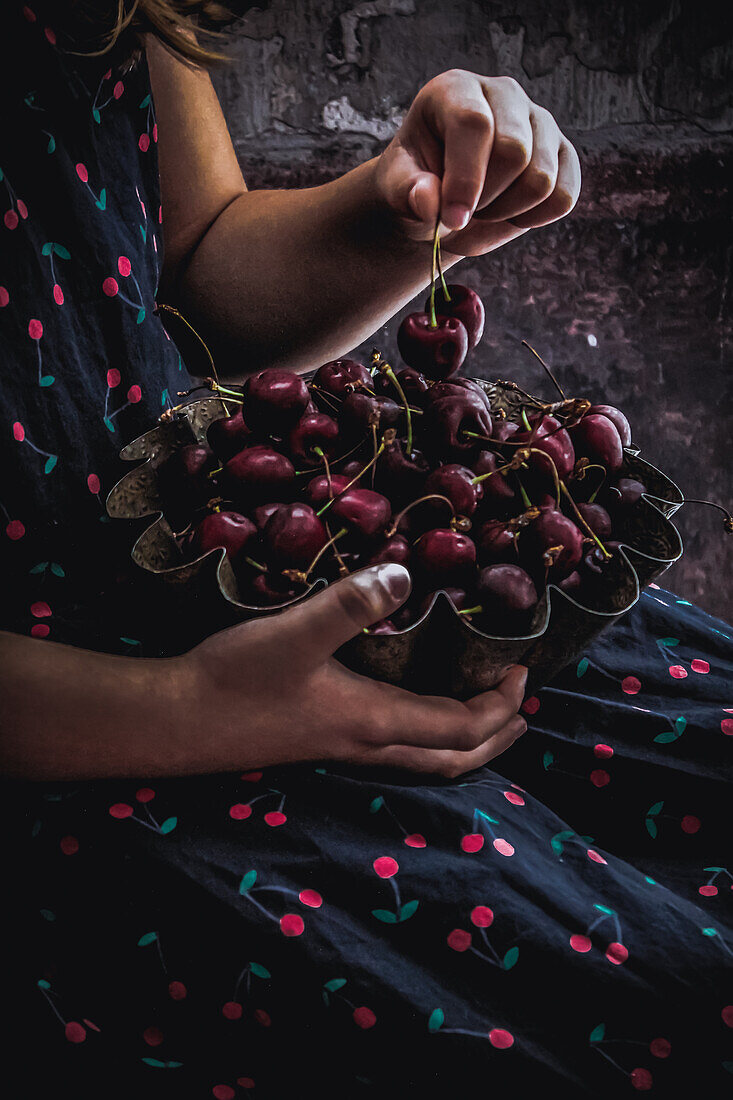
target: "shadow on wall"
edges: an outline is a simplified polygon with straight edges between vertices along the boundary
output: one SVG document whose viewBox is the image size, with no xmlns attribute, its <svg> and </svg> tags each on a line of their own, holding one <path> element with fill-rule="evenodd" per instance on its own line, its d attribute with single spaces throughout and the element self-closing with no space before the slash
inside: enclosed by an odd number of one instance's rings
<svg viewBox="0 0 733 1100">
<path fill-rule="evenodd" d="M 634 0 L 611 0 L 601 7 L 578 0 L 502 3 L 429 0 L 374 0 L 367 5 L 325 0 L 273 1 L 265 11 L 253 10 L 240 22 L 233 47 L 234 65 L 214 78 L 249 186 L 306 186 L 325 181 L 379 152 L 392 136 L 417 89 L 430 77 L 451 66 L 516 77 L 535 101 L 550 109 L 579 149 L 584 171 L 584 191 L 572 217 L 557 226 L 532 232 L 495 254 L 462 264 L 459 278 L 479 290 L 487 309 L 486 336 L 465 369 L 483 377 L 512 378 L 538 393 L 547 392 L 545 379 L 519 341 L 528 339 L 552 365 L 567 392 L 616 403 L 628 413 L 643 456 L 666 471 L 686 493 L 733 505 L 732 413 L 730 180 L 733 176 L 733 104 L 731 74 L 733 11 L 709 0 L 638 3 Z M 733 539 L 724 535 L 719 514 L 692 504 L 676 517 L 687 553 L 662 580 L 680 595 L 733 622 Z M 363 345 L 394 356 L 399 315 Z"/>
</svg>

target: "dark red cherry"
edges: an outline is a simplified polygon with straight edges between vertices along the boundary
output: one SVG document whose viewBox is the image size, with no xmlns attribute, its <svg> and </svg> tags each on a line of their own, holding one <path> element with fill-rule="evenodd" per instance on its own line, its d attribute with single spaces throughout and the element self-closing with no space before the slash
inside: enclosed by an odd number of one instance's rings
<svg viewBox="0 0 733 1100">
<path fill-rule="evenodd" d="M 467 392 L 482 402 L 490 413 L 491 406 L 489 397 L 485 390 L 474 380 L 461 377 L 453 377 L 442 382 L 438 382 L 431 386 L 426 397 L 427 403 L 446 397 L 460 396 L 462 392 Z"/>
<path fill-rule="evenodd" d="M 413 560 L 423 582 L 426 587 L 437 588 L 443 585 L 459 586 L 470 577 L 476 562 L 476 549 L 472 539 L 450 529 L 437 528 L 426 532 L 417 542 L 413 548 Z"/>
<path fill-rule="evenodd" d="M 647 487 L 637 479 L 631 478 L 619 478 L 613 485 L 609 486 L 606 496 L 606 501 L 608 508 L 614 516 L 625 516 L 629 511 L 637 506 L 643 495 L 648 492 Z"/>
<path fill-rule="evenodd" d="M 220 461 L 225 462 L 245 447 L 251 440 L 251 433 L 244 421 L 241 407 L 231 416 L 222 418 L 212 423 L 208 428 L 207 439 L 209 444 Z"/>
<path fill-rule="evenodd" d="M 336 421 L 322 413 L 304 415 L 287 436 L 286 445 L 290 454 L 297 462 L 306 466 L 322 465 L 322 457 L 317 452 L 316 448 L 320 449 L 328 460 L 336 454 L 339 433 Z"/>
<path fill-rule="evenodd" d="M 485 322 L 485 311 L 483 303 L 478 294 L 472 289 L 460 284 L 449 284 L 448 289 L 450 301 L 446 299 L 442 286 L 436 287 L 435 302 L 436 313 L 441 317 L 452 317 L 461 321 L 466 329 L 469 348 L 474 348 L 479 342 L 483 334 Z M 428 297 L 425 307 L 425 312 L 430 313 L 430 298 Z"/>
<path fill-rule="evenodd" d="M 243 501 L 253 507 L 259 504 L 279 499 L 287 499 L 292 493 L 295 483 L 295 470 L 289 459 L 270 447 L 263 445 L 256 445 L 240 452 L 226 463 L 221 478 L 223 487 L 228 496 L 235 501 Z"/>
<path fill-rule="evenodd" d="M 350 479 L 342 474 L 332 474 L 330 479 L 325 475 L 318 475 L 308 482 L 305 492 L 306 501 L 316 510 L 344 490 L 349 483 Z"/>
<path fill-rule="evenodd" d="M 216 548 L 224 548 L 229 558 L 234 562 L 256 542 L 258 535 L 258 529 L 252 521 L 241 514 L 231 511 L 210 512 L 195 528 L 191 538 L 191 548 L 196 556 L 200 556 Z"/>
<path fill-rule="evenodd" d="M 386 445 L 378 460 L 376 468 L 376 486 L 396 504 L 400 506 L 422 495 L 422 490 L 430 469 L 427 461 L 419 450 L 414 449 L 411 455 L 407 455 L 404 444 L 397 438 L 390 444 Z"/>
<path fill-rule="evenodd" d="M 322 521 L 309 505 L 298 503 L 282 505 L 268 520 L 262 532 L 262 540 L 267 560 L 280 569 L 307 569 L 313 560 L 328 540 L 328 534 Z"/>
<path fill-rule="evenodd" d="M 404 413 L 402 408 L 389 397 L 381 395 L 372 396 L 366 393 L 357 391 L 346 395 L 338 411 L 338 423 L 342 438 L 348 444 L 352 444 L 372 434 L 373 426 L 379 435 L 389 428 L 397 428 Z"/>
<path fill-rule="evenodd" d="M 247 379 L 243 388 L 247 424 L 255 432 L 282 437 L 295 425 L 304 413 L 311 398 L 306 383 L 300 376 L 289 371 L 274 369 L 268 369 Z"/>
<path fill-rule="evenodd" d="M 415 407 L 422 407 L 429 391 L 428 382 L 422 373 L 410 367 L 406 367 L 396 372 L 396 376 L 409 404 Z M 398 392 L 394 384 L 384 372 L 376 372 L 373 388 L 378 393 L 398 400 Z"/>
<path fill-rule="evenodd" d="M 266 607 L 275 607 L 291 600 L 296 596 L 298 590 L 292 582 L 287 581 L 279 574 L 257 572 L 254 576 L 240 577 L 241 593 L 241 599 L 243 603 Z"/>
<path fill-rule="evenodd" d="M 258 530 L 262 530 L 272 514 L 281 507 L 283 502 L 277 503 L 269 503 L 257 506 L 252 512 L 252 518 L 254 523 Z"/>
<path fill-rule="evenodd" d="M 474 474 L 472 470 L 459 464 L 446 464 L 432 471 L 425 482 L 424 494 L 439 494 L 448 498 L 451 502 L 456 514 L 470 518 L 475 513 L 477 506 L 483 495 L 481 483 L 473 484 Z M 444 515 L 445 507 L 436 500 L 435 505 L 439 506 Z"/>
<path fill-rule="evenodd" d="M 576 505 L 583 518 L 595 535 L 602 540 L 609 538 L 612 532 L 612 523 L 611 518 L 607 510 L 599 504 L 593 503 L 580 503 Z"/>
<path fill-rule="evenodd" d="M 337 398 L 343 398 L 348 393 L 355 389 L 366 387 L 372 388 L 372 377 L 368 369 L 360 363 L 352 359 L 338 359 L 322 365 L 316 372 L 312 381 L 312 385 Z"/>
<path fill-rule="evenodd" d="M 529 574 L 519 566 L 510 564 L 498 564 L 485 567 L 479 572 L 476 584 L 476 594 L 483 611 L 482 619 L 486 631 L 498 636 L 517 634 L 530 629 L 532 617 L 538 602 L 538 592 Z"/>
<path fill-rule="evenodd" d="M 179 529 L 188 523 L 194 511 L 204 505 L 217 494 L 217 489 L 209 475 L 215 467 L 215 460 L 211 450 L 206 444 L 184 444 L 169 455 L 155 470 L 156 481 L 166 516 L 174 529 Z"/>
<path fill-rule="evenodd" d="M 364 468 L 367 463 L 368 459 L 362 459 L 354 458 L 339 466 L 339 474 L 351 481 L 356 478 L 361 478 L 364 473 Z M 367 476 L 372 472 L 369 469 Z M 359 485 L 357 480 L 355 486 Z"/>
<path fill-rule="evenodd" d="M 577 425 L 569 429 L 577 454 L 603 466 L 610 472 L 614 472 L 623 466 L 624 457 L 621 438 L 615 424 L 604 415 L 587 413 Z"/>
<path fill-rule="evenodd" d="M 390 521 L 392 512 L 390 501 L 382 494 L 366 489 L 352 488 L 336 499 L 330 510 L 334 518 L 334 525 L 338 522 L 347 528 L 350 532 L 370 541 L 382 537 Z"/>
<path fill-rule="evenodd" d="M 551 416 L 544 416 L 535 429 L 538 418 L 531 420 L 533 431 L 529 433 L 525 430 L 512 434 L 508 450 L 514 450 L 514 443 L 528 445 L 535 449 L 535 453 L 531 454 L 527 464 L 531 472 L 540 478 L 543 483 L 549 483 L 553 481 L 552 467 L 542 454 L 537 454 L 536 449 L 548 455 L 556 467 L 558 476 L 563 481 L 570 477 L 575 465 L 575 452 L 570 434 L 562 427 L 560 421 Z"/>
<path fill-rule="evenodd" d="M 615 407 L 603 404 L 591 406 L 589 413 L 602 415 L 609 419 L 616 427 L 623 446 L 626 447 L 630 446 L 632 441 L 630 424 L 625 414 Z"/>
<path fill-rule="evenodd" d="M 484 437 L 491 437 L 492 418 L 484 403 L 475 396 L 466 391 L 463 395 L 446 396 L 430 402 L 425 411 L 421 425 L 421 436 L 423 443 L 435 457 L 444 461 L 468 463 L 484 445 L 482 441 Z"/>
<path fill-rule="evenodd" d="M 475 476 L 481 476 L 490 472 L 491 476 L 478 483 L 483 488 L 484 512 L 492 509 L 503 510 L 509 507 L 516 497 L 516 492 L 503 473 L 496 473 L 497 468 L 505 464 L 504 459 L 498 458 L 492 451 L 482 450 L 472 462 L 472 468 Z"/>
<path fill-rule="evenodd" d="M 519 538 L 520 558 L 530 566 L 533 573 L 540 574 L 546 568 L 548 580 L 558 581 L 573 571 L 581 560 L 583 552 L 583 536 L 577 525 L 555 508 L 554 504 L 543 504 L 540 508 L 540 515 L 521 531 Z"/>
<path fill-rule="evenodd" d="M 574 596 L 582 588 L 583 580 L 581 574 L 578 570 L 574 570 L 573 572 L 559 582 L 558 586 L 562 591 Z"/>
<path fill-rule="evenodd" d="M 411 554 L 409 544 L 403 536 L 397 534 L 381 542 L 369 555 L 366 564 L 374 565 L 386 562 L 390 562 L 408 566 L 410 561 Z"/>
<path fill-rule="evenodd" d="M 515 434 L 519 431 L 519 425 L 514 421 L 507 419 L 495 419 L 493 425 L 493 439 L 500 443 L 512 439 Z"/>
<path fill-rule="evenodd" d="M 439 318 L 435 327 L 431 326 L 429 314 L 424 313 L 413 313 L 404 318 L 399 327 L 397 338 L 398 348 L 405 363 L 432 379 L 444 379 L 456 373 L 464 362 L 468 348 L 468 335 L 462 322 L 455 318 Z"/>
<path fill-rule="evenodd" d="M 610 560 L 597 545 L 593 545 L 586 550 L 583 556 L 580 568 L 583 573 L 588 574 L 602 575 L 610 563 Z M 620 543 L 616 541 L 606 541 L 605 547 L 609 554 L 613 554 L 619 550 Z"/>
<path fill-rule="evenodd" d="M 398 633 L 398 629 L 390 619 L 383 619 L 372 625 L 366 630 L 368 634 L 377 636 L 384 635 L 390 635 Z"/>
<path fill-rule="evenodd" d="M 479 562 L 483 565 L 499 563 L 516 563 L 518 556 L 516 538 L 516 532 L 502 520 L 492 519 L 483 524 L 479 529 L 476 535 L 476 543 Z"/>
</svg>

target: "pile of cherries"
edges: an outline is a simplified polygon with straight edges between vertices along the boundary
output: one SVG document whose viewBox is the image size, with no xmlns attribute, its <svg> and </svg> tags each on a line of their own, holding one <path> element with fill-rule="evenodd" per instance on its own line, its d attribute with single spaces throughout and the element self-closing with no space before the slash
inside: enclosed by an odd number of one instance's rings
<svg viewBox="0 0 733 1100">
<path fill-rule="evenodd" d="M 310 381 L 288 371 L 269 369 L 249 378 L 239 392 L 210 381 L 229 413 L 209 427 L 207 443 L 183 445 L 157 468 L 159 495 L 185 561 L 223 546 L 237 576 L 241 603 L 266 608 L 282 606 L 305 592 L 317 578 L 333 581 L 365 566 L 392 561 L 406 566 L 414 579 L 411 598 L 393 617 L 370 628 L 375 635 L 402 631 L 424 615 L 437 591 L 446 591 L 456 610 L 488 634 L 511 637 L 529 632 L 548 581 L 579 598 L 600 582 L 620 548 L 616 535 L 646 487 L 624 473 L 624 447 L 632 443 L 628 420 L 618 409 L 575 398 L 544 404 L 517 389 L 519 416 L 515 421 L 493 410 L 481 385 L 456 373 L 484 330 L 484 306 L 473 289 L 444 283 L 439 295 L 432 291 L 424 312 L 409 315 L 399 327 L 398 344 L 405 366 L 395 371 L 375 350 L 369 366 L 348 358 L 321 365 Z"/>
</svg>

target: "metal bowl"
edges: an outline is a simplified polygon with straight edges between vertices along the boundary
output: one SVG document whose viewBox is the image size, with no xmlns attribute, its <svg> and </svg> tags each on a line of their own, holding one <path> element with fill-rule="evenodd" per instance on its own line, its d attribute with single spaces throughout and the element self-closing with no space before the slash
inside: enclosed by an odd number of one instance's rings
<svg viewBox="0 0 733 1100">
<path fill-rule="evenodd" d="M 685 501 L 680 489 L 663 473 L 639 457 L 638 449 L 625 448 L 622 475 L 639 478 L 649 490 L 631 511 L 616 534 L 623 547 L 597 585 L 583 592 L 583 603 L 549 583 L 539 603 L 529 633 L 511 638 L 486 633 L 458 614 L 445 593 L 439 591 L 422 617 L 408 628 L 393 635 L 360 634 L 339 650 L 336 656 L 352 670 L 418 692 L 466 698 L 492 687 L 509 665 L 520 662 L 530 667 L 529 690 L 535 691 L 584 651 L 593 638 L 636 604 L 643 587 L 666 570 L 682 555 L 681 538 L 670 518 Z M 204 442 L 210 424 L 228 414 L 222 399 L 214 397 L 190 402 L 171 420 L 160 424 L 122 449 L 121 458 L 139 463 L 108 493 L 107 510 L 112 518 L 133 519 L 158 514 L 133 547 L 132 558 L 140 567 L 179 587 L 181 598 L 190 602 L 190 616 L 199 616 L 206 633 L 255 616 L 276 613 L 304 599 L 327 582 L 317 581 L 294 599 L 274 608 L 256 607 L 241 601 L 236 576 L 223 549 L 214 549 L 194 561 L 185 561 L 161 507 L 155 468 L 177 448 L 190 442 Z M 510 383 L 478 381 L 489 397 L 493 411 L 515 420 L 528 397 Z"/>
</svg>

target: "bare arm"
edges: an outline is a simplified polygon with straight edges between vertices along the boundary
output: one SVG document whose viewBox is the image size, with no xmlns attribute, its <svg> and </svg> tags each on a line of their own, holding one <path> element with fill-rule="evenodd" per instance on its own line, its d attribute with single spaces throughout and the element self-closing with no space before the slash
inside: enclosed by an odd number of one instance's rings
<svg viewBox="0 0 733 1100">
<path fill-rule="evenodd" d="M 355 347 L 427 284 L 430 239 L 439 209 L 445 225 L 446 267 L 465 255 L 491 251 L 530 228 L 555 220 L 574 206 L 581 185 L 577 156 L 548 113 L 531 102 L 515 82 L 453 71 L 433 80 L 419 93 L 400 131 L 383 154 L 330 183 L 310 189 L 248 192 L 209 76 L 178 61 L 153 40 L 147 50 L 159 124 L 159 147 L 166 259 L 161 298 L 178 305 L 212 345 L 219 368 L 232 378 L 273 364 L 305 370 Z"/>
<path fill-rule="evenodd" d="M 121 776 L 154 777 L 219 772 L 306 760 L 333 759 L 359 764 L 390 765 L 451 776 L 476 768 L 507 748 L 527 727 L 516 713 L 522 701 L 526 670 L 516 666 L 496 688 L 464 703 L 437 697 L 423 697 L 353 674 L 332 657 L 333 652 L 364 627 L 393 612 L 409 594 L 409 575 L 401 566 L 387 565 L 358 572 L 288 611 L 231 628 L 209 638 L 182 657 L 155 660 L 118 657 L 0 632 L 0 772 L 17 778 L 56 781 Z"/>
</svg>

